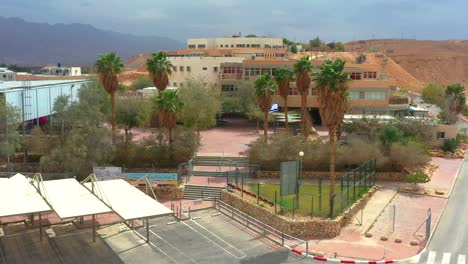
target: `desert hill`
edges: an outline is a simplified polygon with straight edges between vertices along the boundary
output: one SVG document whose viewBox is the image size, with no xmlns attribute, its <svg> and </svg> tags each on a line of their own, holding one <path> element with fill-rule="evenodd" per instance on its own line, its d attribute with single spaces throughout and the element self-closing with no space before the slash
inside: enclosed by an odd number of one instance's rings
<svg viewBox="0 0 468 264">
<path fill-rule="evenodd" d="M 346 44 L 347 51 L 357 52 L 374 50 L 388 55 L 392 60 L 425 85 L 428 83 L 438 83 L 446 85 L 456 83 L 461 83 L 468 87 L 468 41 L 463 40 L 430 41 L 422 40 L 367 40 L 351 42 Z M 389 60 L 388 68 L 394 67 L 393 63 Z M 415 81 L 415 86 L 419 86 Z"/>
</svg>

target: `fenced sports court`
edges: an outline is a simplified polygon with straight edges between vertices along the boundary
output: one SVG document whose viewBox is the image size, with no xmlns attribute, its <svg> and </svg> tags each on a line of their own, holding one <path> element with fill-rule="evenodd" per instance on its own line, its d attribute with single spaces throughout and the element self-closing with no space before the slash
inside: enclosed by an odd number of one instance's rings
<svg viewBox="0 0 468 264">
<path fill-rule="evenodd" d="M 368 161 L 344 175 L 336 179 L 335 192 L 334 196 L 330 198 L 329 180 L 324 178 L 306 181 L 298 178 L 297 183 L 297 195 L 295 191 L 291 194 L 281 196 L 281 184 L 277 183 L 266 183 L 255 179 L 239 176 L 238 184 L 232 183 L 229 186 L 237 189 L 242 197 L 247 198 L 264 207 L 275 211 L 275 213 L 289 216 L 293 219 L 299 217 L 328 217 L 333 218 L 337 215 L 342 213 L 352 204 L 369 191 L 369 189 L 375 185 L 375 175 L 376 159 Z"/>
</svg>

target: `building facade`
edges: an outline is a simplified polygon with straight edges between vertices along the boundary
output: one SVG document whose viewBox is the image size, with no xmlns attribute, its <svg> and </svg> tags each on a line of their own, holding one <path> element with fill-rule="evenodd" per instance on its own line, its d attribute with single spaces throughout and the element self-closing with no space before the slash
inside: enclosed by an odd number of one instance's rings
<svg viewBox="0 0 468 264">
<path fill-rule="evenodd" d="M 397 91 L 396 81 L 388 78 L 383 78 L 380 65 L 374 64 L 345 64 L 345 71 L 350 73 L 351 82 L 349 92 L 351 107 L 349 112 L 353 113 L 370 112 L 368 111 L 390 112 L 408 109 L 409 105 L 408 99 L 396 101 L 392 98 Z M 226 95 L 236 94 L 237 86 L 241 81 L 253 81 L 260 75 L 266 73 L 272 74 L 276 69 L 286 67 L 291 71 L 296 60 L 245 60 L 241 63 L 222 63 L 221 68 L 220 81 L 221 91 Z M 314 120 L 319 119 L 318 106 L 318 97 L 314 82 L 312 81 L 308 91 L 307 106 L 311 112 Z M 293 108 L 301 108 L 301 98 L 295 82 L 291 82 L 290 92 L 288 98 L 288 107 Z M 280 107 L 284 107 L 284 101 L 279 97 Z M 319 61 L 314 61 L 314 64 L 319 64 Z"/>
<path fill-rule="evenodd" d="M 232 36 L 234 37 L 216 38 L 196 38 L 188 39 L 187 44 L 187 49 L 231 49 L 248 48 L 271 49 L 283 49 L 284 47 L 282 38 L 278 38 L 248 37 L 242 37 Z"/>
<path fill-rule="evenodd" d="M 245 59 L 241 57 L 202 57 L 183 56 L 181 57 L 169 57 L 169 59 L 173 65 L 172 73 L 169 77 L 169 87 L 178 87 L 183 86 L 183 84 L 186 80 L 191 78 L 201 80 L 205 83 L 213 85 L 219 85 L 219 80 L 220 68 L 222 64 L 227 63 L 231 63 L 236 62 L 241 63 Z"/>
<path fill-rule="evenodd" d="M 16 73 L 12 71 L 7 69 L 8 68 L 0 68 L 0 81 L 16 81 Z"/>
<path fill-rule="evenodd" d="M 66 76 L 81 76 L 81 67 L 59 67 L 55 66 L 53 67 L 43 67 L 41 70 L 41 74 L 47 75 Z"/>
</svg>

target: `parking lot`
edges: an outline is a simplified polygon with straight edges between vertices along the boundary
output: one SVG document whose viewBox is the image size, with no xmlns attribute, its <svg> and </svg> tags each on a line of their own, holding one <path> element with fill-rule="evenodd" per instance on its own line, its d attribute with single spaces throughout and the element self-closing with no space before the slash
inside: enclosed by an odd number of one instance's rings
<svg viewBox="0 0 468 264">
<path fill-rule="evenodd" d="M 130 230 L 113 234 L 109 233 L 102 238 L 109 244 L 125 263 L 155 263 L 155 259 L 159 263 L 270 263 L 311 263 L 310 259 L 293 253 L 268 240 L 263 236 L 222 215 L 216 214 L 216 210 L 205 210 L 192 213 L 192 219 L 178 222 L 171 216 L 150 220 L 150 244 L 145 243 L 146 230 L 143 226 L 134 230 L 140 237 Z"/>
</svg>

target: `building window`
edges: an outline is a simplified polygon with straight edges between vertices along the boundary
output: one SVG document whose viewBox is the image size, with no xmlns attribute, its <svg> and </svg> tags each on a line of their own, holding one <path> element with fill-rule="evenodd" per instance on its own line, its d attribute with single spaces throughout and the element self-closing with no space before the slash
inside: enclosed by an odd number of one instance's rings
<svg viewBox="0 0 468 264">
<path fill-rule="evenodd" d="M 188 48 L 190 49 L 194 49 L 197 47 L 194 45 L 188 45 Z"/>
<path fill-rule="evenodd" d="M 177 82 L 174 82 L 173 85 L 175 87 L 177 87 Z"/>
<path fill-rule="evenodd" d="M 235 45 L 231 44 L 231 48 L 235 47 L 233 46 Z"/>
<path fill-rule="evenodd" d="M 191 71 L 191 67 L 189 66 L 187 66 L 186 69 L 187 72 L 190 72 Z"/>
<path fill-rule="evenodd" d="M 284 54 L 282 53 L 277 53 L 276 52 L 275 57 L 284 57 Z"/>
<path fill-rule="evenodd" d="M 289 95 L 299 95 L 299 93 L 297 87 L 290 87 L 289 91 Z"/>
<path fill-rule="evenodd" d="M 359 72 L 353 72 L 350 74 L 350 78 L 353 80 L 361 80 L 361 73 Z"/>
<path fill-rule="evenodd" d="M 231 74 L 235 74 L 236 73 L 241 74 L 242 72 L 242 68 L 240 67 L 224 67 L 223 69 L 223 73 Z"/>
<path fill-rule="evenodd" d="M 223 44 L 221 44 L 220 47 L 223 48 Z"/>
<path fill-rule="evenodd" d="M 202 70 L 207 70 L 207 67 L 203 67 Z"/>
<path fill-rule="evenodd" d="M 387 93 L 384 91 L 350 91 L 350 96 L 351 100 L 386 100 L 387 98 Z"/>
<path fill-rule="evenodd" d="M 179 71 L 182 72 L 184 71 L 184 67 L 183 66 L 179 66 Z"/>
<path fill-rule="evenodd" d="M 377 73 L 375 72 L 363 72 L 363 79 L 376 79 L 377 77 Z"/>
<path fill-rule="evenodd" d="M 256 57 L 265 57 L 265 53 L 256 53 Z"/>
<path fill-rule="evenodd" d="M 247 44 L 246 47 L 249 48 L 250 46 L 250 44 Z"/>
<path fill-rule="evenodd" d="M 213 71 L 215 72 L 218 72 L 218 67 L 213 67 Z"/>
<path fill-rule="evenodd" d="M 204 44 L 198 44 L 198 49 L 205 49 L 206 47 L 206 45 Z"/>
<path fill-rule="evenodd" d="M 252 44 L 251 47 L 254 48 L 260 48 L 260 44 Z"/>
<path fill-rule="evenodd" d="M 173 66 L 173 71 L 176 72 L 177 72 L 177 66 Z"/>
<path fill-rule="evenodd" d="M 221 89 L 222 92 L 224 93 L 233 94 L 233 93 L 237 92 L 237 87 L 235 85 L 231 84 L 222 84 Z"/>
<path fill-rule="evenodd" d="M 445 139 L 445 132 L 437 132 L 437 139 Z"/>
</svg>

